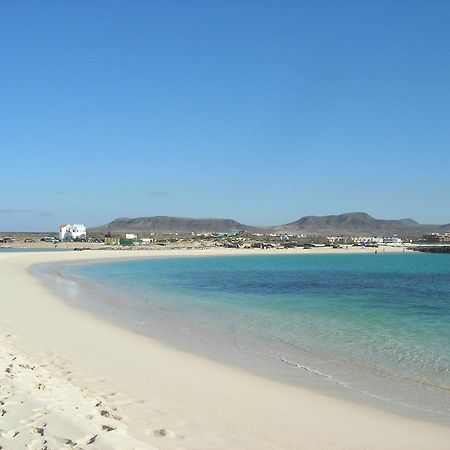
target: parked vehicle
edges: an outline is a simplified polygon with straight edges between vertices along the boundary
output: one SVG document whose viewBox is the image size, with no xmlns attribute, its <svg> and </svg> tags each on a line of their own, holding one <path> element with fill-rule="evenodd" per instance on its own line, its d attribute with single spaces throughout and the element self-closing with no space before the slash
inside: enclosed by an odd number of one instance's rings
<svg viewBox="0 0 450 450">
<path fill-rule="evenodd" d="M 40 240 L 43 242 L 57 243 L 61 241 L 60 240 L 54 237 L 50 236 L 45 236 Z"/>
<path fill-rule="evenodd" d="M 10 237 L 6 236 L 0 239 L 1 244 L 2 243 L 11 243 L 15 241 L 15 238 L 14 237 Z"/>
</svg>

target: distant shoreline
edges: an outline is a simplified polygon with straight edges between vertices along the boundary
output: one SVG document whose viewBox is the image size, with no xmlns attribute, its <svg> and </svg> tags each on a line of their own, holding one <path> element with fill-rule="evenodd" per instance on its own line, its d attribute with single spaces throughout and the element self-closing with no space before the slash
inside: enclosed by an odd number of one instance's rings
<svg viewBox="0 0 450 450">
<path fill-rule="evenodd" d="M 139 252 L 159 252 L 182 251 L 196 252 L 198 251 L 221 252 L 227 253 L 232 252 L 238 253 L 242 252 L 250 254 L 262 252 L 291 253 L 345 253 L 354 252 L 358 253 L 365 252 L 373 253 L 377 252 L 398 252 L 411 251 L 410 245 L 394 246 L 389 245 L 377 247 L 349 246 L 345 247 L 319 246 L 307 248 L 300 247 L 288 248 L 270 248 L 266 249 L 250 248 L 229 248 L 217 246 L 210 246 L 200 245 L 188 247 L 182 244 L 176 244 L 161 246 L 156 245 L 150 246 L 137 246 L 133 247 L 121 246 L 110 246 L 102 244 L 77 242 L 63 242 L 56 244 L 47 244 L 40 242 L 25 244 L 22 242 L 14 242 L 10 244 L 0 244 L 0 251 L 3 249 L 27 249 L 54 250 L 60 249 L 73 250 L 77 249 L 82 250 L 96 250 L 108 252 L 126 251 Z"/>
</svg>

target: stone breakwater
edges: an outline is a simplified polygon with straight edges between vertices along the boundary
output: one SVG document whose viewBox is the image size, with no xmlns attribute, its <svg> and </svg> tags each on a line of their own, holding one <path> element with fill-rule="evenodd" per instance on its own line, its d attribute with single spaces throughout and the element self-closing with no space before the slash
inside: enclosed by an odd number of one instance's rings
<svg viewBox="0 0 450 450">
<path fill-rule="evenodd" d="M 427 246 L 415 248 L 413 249 L 416 251 L 428 253 L 449 253 L 450 255 L 450 245 L 446 246 Z"/>
</svg>

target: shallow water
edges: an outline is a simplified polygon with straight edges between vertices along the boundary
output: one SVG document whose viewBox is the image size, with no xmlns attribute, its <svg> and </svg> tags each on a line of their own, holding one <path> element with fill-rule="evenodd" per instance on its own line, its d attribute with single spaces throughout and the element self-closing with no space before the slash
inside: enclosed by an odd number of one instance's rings
<svg viewBox="0 0 450 450">
<path fill-rule="evenodd" d="M 238 364 L 253 365 L 263 374 L 265 365 L 273 373 L 274 363 L 290 368 L 285 374 L 291 383 L 300 371 L 307 371 L 333 383 L 390 402 L 433 414 L 450 415 L 450 257 L 446 255 L 422 254 L 350 254 L 346 255 L 283 255 L 153 259 L 66 266 L 65 273 L 95 284 L 109 294 L 104 306 L 133 328 L 146 334 L 161 334 L 170 341 L 196 349 L 204 346 L 221 361 L 221 354 Z M 101 305 L 85 304 L 87 308 L 101 313 Z"/>
</svg>

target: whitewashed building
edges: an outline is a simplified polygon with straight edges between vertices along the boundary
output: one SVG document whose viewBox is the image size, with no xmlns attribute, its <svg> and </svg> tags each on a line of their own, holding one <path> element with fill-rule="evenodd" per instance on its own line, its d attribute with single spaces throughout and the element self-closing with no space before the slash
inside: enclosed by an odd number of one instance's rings
<svg viewBox="0 0 450 450">
<path fill-rule="evenodd" d="M 387 237 L 383 238 L 383 241 L 384 245 L 393 246 L 399 246 L 403 245 L 403 243 L 402 239 L 397 236 L 392 236 L 394 237 Z"/>
<path fill-rule="evenodd" d="M 383 245 L 384 241 L 384 238 L 382 237 L 360 237 L 359 240 L 357 240 L 358 243 L 362 245 Z"/>
<path fill-rule="evenodd" d="M 59 239 L 62 240 L 81 239 L 86 238 L 86 229 L 85 225 L 81 224 L 62 224 L 59 228 Z"/>
</svg>

